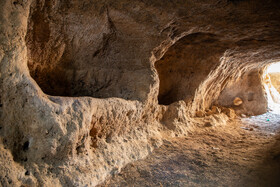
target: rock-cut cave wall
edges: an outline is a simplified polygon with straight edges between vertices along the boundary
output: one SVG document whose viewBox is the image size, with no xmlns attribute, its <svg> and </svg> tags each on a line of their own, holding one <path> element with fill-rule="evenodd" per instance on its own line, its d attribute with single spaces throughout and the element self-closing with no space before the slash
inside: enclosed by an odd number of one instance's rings
<svg viewBox="0 0 280 187">
<path fill-rule="evenodd" d="M 171 46 L 161 59 L 154 64 L 159 75 L 160 82 L 159 89 L 159 94 L 158 98 L 159 104 L 163 104 L 167 105 L 177 101 L 182 100 L 188 101 L 193 99 L 194 94 L 199 85 L 207 76 L 214 67 L 218 65 L 219 59 L 227 48 L 227 43 L 218 40 L 218 36 L 210 33 L 205 33 L 198 32 L 191 34 L 187 35 L 179 39 L 175 44 Z"/>
<path fill-rule="evenodd" d="M 264 83 L 262 78 L 263 76 L 263 72 L 261 71 L 252 70 L 243 75 L 237 80 L 236 80 L 228 85 L 227 86 L 221 93 L 217 101 L 219 105 L 224 106 L 231 107 L 235 109 L 237 113 L 248 115 L 246 116 L 259 115 L 265 113 L 266 113 L 268 104 L 267 102 L 266 93 L 264 87 Z M 239 98 L 242 100 L 242 104 L 235 106 L 233 102 L 235 98 Z"/>
<path fill-rule="evenodd" d="M 127 8 L 132 17 L 131 17 L 117 9 L 121 7 L 109 8 L 109 3 L 91 3 L 84 1 L 52 1 L 37 1 L 30 9 L 27 32 L 25 39 L 26 41 L 28 56 L 28 67 L 32 77 L 46 94 L 58 96 L 90 96 L 99 98 L 118 97 L 133 100 L 142 100 L 145 98 L 149 88 L 149 84 L 145 84 L 140 82 L 153 82 L 153 80 L 148 80 L 150 76 L 144 76 L 139 80 L 140 75 L 148 75 L 152 73 L 149 69 L 149 59 L 150 55 L 146 50 L 152 50 L 153 41 L 147 40 L 143 42 L 142 38 L 158 37 L 151 30 L 150 20 L 143 20 L 143 24 L 147 23 L 144 28 L 136 19 L 132 11 Z M 142 31 L 146 28 L 146 32 Z"/>
<path fill-rule="evenodd" d="M 162 144 L 164 137 L 187 136 L 188 132 L 199 123 L 203 122 L 204 118 L 194 118 L 196 111 L 205 111 L 213 105 L 227 106 L 236 95 L 244 100 L 242 112 L 257 114 L 264 112 L 267 106 L 259 75 L 250 76 L 252 71 L 260 71 L 269 64 L 280 60 L 280 3 L 276 0 L 246 0 L 240 1 L 218 0 L 200 1 L 123 0 L 81 1 L 59 0 L 0 0 L 0 167 L 0 184 L 6 186 L 94 186 L 102 182 L 109 176 L 115 174 L 128 163 L 145 157 Z M 215 119 L 221 118 L 225 121 L 230 118 L 222 113 L 216 113 Z M 260 103 L 257 113 L 250 103 Z"/>
</svg>

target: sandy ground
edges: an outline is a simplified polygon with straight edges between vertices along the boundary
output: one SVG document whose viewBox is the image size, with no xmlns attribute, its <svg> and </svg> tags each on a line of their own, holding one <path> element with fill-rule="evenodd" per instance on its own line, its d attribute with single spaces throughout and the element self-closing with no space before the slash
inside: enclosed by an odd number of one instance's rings
<svg viewBox="0 0 280 187">
<path fill-rule="evenodd" d="M 126 166 L 121 172 L 110 179 L 100 186 L 161 186 L 250 186 L 254 187 L 261 186 L 280 186 L 280 114 L 270 112 L 261 116 L 239 119 L 230 122 L 227 126 L 201 127 L 197 128 L 192 134 L 185 138 L 178 138 L 165 140 L 163 145 L 145 159 L 137 161 Z"/>
</svg>

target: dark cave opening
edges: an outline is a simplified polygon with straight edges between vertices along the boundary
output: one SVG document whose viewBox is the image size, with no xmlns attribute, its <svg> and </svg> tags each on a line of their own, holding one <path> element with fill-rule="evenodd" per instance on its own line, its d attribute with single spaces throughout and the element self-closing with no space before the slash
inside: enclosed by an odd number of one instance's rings
<svg viewBox="0 0 280 187">
<path fill-rule="evenodd" d="M 222 43 L 218 40 L 216 35 L 209 33 L 202 33 L 198 32 L 187 35 L 180 39 L 172 46 L 168 50 L 160 60 L 155 63 L 155 66 L 159 76 L 160 84 L 158 99 L 159 104 L 168 105 L 174 102 L 181 100 L 187 101 L 192 100 L 196 90 L 202 81 L 206 79 L 207 76 L 210 72 L 219 62 L 219 58 L 226 48 L 226 44 Z"/>
</svg>

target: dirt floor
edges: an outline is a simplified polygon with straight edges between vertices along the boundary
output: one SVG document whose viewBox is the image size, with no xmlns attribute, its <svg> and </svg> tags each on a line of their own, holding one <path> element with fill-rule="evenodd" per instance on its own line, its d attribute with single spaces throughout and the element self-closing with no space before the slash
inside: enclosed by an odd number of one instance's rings
<svg viewBox="0 0 280 187">
<path fill-rule="evenodd" d="M 225 126 L 203 127 L 198 128 L 186 138 L 177 138 L 169 140 L 165 140 L 163 145 L 145 159 L 137 161 L 126 166 L 121 172 L 110 179 L 100 186 L 161 186 L 250 186 L 254 187 L 261 186 L 280 186 L 280 115 L 272 112 L 259 116 L 234 120 Z"/>
</svg>

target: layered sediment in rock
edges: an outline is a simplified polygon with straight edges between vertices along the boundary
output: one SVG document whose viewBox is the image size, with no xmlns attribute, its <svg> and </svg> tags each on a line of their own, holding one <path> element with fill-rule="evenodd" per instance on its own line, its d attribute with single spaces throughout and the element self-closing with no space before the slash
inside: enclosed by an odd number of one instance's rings
<svg viewBox="0 0 280 187">
<path fill-rule="evenodd" d="M 157 1 L 72 1 L 52 0 L 16 1 L 2 0 L 0 4 L 0 54 L 1 68 L 0 81 L 1 91 L 0 110 L 1 160 L 0 181 L 5 186 L 36 185 L 93 186 L 101 182 L 108 176 L 118 172 L 121 167 L 128 163 L 146 156 L 156 147 L 160 146 L 163 139 L 169 136 L 183 136 L 200 121 L 192 116 L 198 111 L 205 111 L 213 105 L 220 105 L 230 107 L 235 97 L 239 97 L 245 102 L 235 109 L 247 114 L 259 114 L 265 112 L 267 105 L 262 85 L 262 70 L 266 65 L 280 60 L 280 17 L 278 1 L 228 1 L 224 0 L 171 2 Z M 221 112 L 216 112 L 215 124 L 224 121 L 229 118 Z M 256 109 L 255 103 L 261 103 Z"/>
</svg>

